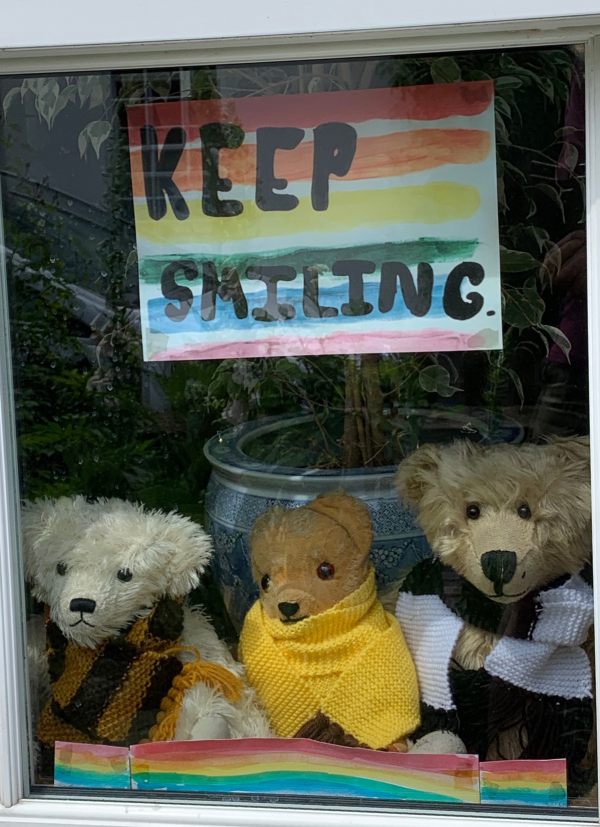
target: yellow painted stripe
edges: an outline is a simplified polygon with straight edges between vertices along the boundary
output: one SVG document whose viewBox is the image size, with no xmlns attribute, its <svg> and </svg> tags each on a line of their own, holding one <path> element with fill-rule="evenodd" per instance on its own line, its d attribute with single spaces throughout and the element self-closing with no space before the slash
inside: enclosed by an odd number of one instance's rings
<svg viewBox="0 0 600 827">
<path fill-rule="evenodd" d="M 296 209 L 283 212 L 262 212 L 253 201 L 243 201 L 244 209 L 240 215 L 226 218 L 210 217 L 203 214 L 200 199 L 187 200 L 191 215 L 184 221 L 176 220 L 169 206 L 166 216 L 158 221 L 149 218 L 145 204 L 139 202 L 135 207 L 137 237 L 159 244 L 205 242 L 210 241 L 218 244 L 262 236 L 281 237 L 282 245 L 286 238 L 305 232 L 340 232 L 366 226 L 406 223 L 436 224 L 470 218 L 480 207 L 480 194 L 476 187 L 449 182 L 433 182 L 423 185 L 399 187 L 381 190 L 337 192 L 331 193 L 327 211 L 314 211 L 309 197 L 301 198 Z"/>
</svg>

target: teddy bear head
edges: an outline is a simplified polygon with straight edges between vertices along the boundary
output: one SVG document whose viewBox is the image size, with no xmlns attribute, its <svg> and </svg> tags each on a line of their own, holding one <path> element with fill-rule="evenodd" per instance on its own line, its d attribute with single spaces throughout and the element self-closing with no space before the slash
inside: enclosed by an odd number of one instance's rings
<svg viewBox="0 0 600 827">
<path fill-rule="evenodd" d="M 79 496 L 26 503 L 21 514 L 26 576 L 31 585 L 33 595 L 48 606 L 50 616 L 67 638 L 83 646 L 92 647 L 117 634 L 137 618 L 147 615 L 162 597 L 181 598 L 199 583 L 199 576 L 211 557 L 211 544 L 205 532 L 190 520 L 177 514 L 146 510 L 143 506 L 117 499 L 103 500 L 91 503 Z"/>
<path fill-rule="evenodd" d="M 591 516 L 589 446 L 586 438 L 571 438 L 540 445 L 501 445 L 481 446 L 465 441 L 458 441 L 447 446 L 425 445 L 402 462 L 397 473 L 397 487 L 401 497 L 412 503 L 433 552 L 443 563 L 451 567 L 488 597 L 500 603 L 511 603 L 565 575 L 578 573 L 590 558 L 590 526 Z"/>
<path fill-rule="evenodd" d="M 358 588 L 368 575 L 372 530 L 368 508 L 360 501 L 342 492 L 319 497 L 303 507 L 288 509 L 276 507 L 263 514 L 254 524 L 251 536 L 252 568 L 255 579 L 260 587 L 260 599 L 267 615 L 286 624 L 293 623 L 327 610 Z"/>
</svg>

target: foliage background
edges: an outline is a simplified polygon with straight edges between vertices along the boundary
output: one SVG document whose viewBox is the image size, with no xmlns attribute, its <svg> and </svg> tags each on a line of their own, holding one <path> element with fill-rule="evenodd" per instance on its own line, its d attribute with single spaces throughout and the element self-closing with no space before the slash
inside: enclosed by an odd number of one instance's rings
<svg viewBox="0 0 600 827">
<path fill-rule="evenodd" d="M 420 439 L 418 410 L 442 405 L 486 416 L 491 433 L 498 417 L 510 412 L 526 425 L 540 393 L 544 360 L 553 341 L 567 354 L 570 344 L 558 327 L 560 299 L 552 285 L 561 263 L 557 241 L 584 223 L 583 111 L 573 118 L 568 106 L 581 91 L 581 59 L 577 50 L 563 48 L 330 62 L 10 79 L 4 88 L 0 164 L 2 172 L 22 493 L 25 498 L 80 493 L 90 496 L 120 496 L 145 502 L 149 507 L 176 508 L 201 521 L 203 492 L 210 472 L 201 448 L 209 437 L 229 425 L 264 416 L 305 411 L 316 415 L 320 439 L 312 461 L 325 465 L 395 462 Z M 502 352 L 462 354 L 409 354 L 370 358 L 335 357 L 176 363 L 161 371 L 141 362 L 136 263 L 124 107 L 146 100 L 273 94 L 487 79 L 494 79 L 505 347 Z M 60 137 L 60 150 L 88 175 L 93 171 L 105 184 L 94 224 L 79 224 L 58 190 L 30 176 L 31 138 L 45 135 Z M 299 462 L 298 436 L 275 443 L 274 454 L 282 462 Z M 585 395 L 585 375 L 580 375 L 577 384 Z"/>
</svg>

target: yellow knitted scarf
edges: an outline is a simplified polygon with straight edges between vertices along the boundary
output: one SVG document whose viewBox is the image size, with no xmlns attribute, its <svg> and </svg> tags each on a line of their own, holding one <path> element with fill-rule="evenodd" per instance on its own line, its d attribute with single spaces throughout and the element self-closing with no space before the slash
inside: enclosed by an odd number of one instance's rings
<svg viewBox="0 0 600 827">
<path fill-rule="evenodd" d="M 283 737 L 291 737 L 318 712 L 322 712 L 360 742 L 377 749 L 385 747 L 414 731 L 419 724 L 419 693 L 415 669 L 398 622 L 384 610 L 376 595 L 374 574 L 372 570 L 367 580 L 355 591 L 327 611 L 288 625 L 265 614 L 258 600 L 247 615 L 241 634 L 240 649 L 250 683 L 254 686 L 277 734 Z"/>
</svg>

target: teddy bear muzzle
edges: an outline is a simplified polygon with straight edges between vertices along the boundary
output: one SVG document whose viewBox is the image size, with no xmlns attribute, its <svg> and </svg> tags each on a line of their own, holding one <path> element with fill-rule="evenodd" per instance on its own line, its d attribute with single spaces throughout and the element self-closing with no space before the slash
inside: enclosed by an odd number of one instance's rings
<svg viewBox="0 0 600 827">
<path fill-rule="evenodd" d="M 306 618 L 306 614 L 296 617 L 300 609 L 300 604 L 297 602 L 290 602 L 282 601 L 277 604 L 279 610 L 282 616 L 280 619 L 282 623 L 295 623 Z"/>
<path fill-rule="evenodd" d="M 96 601 L 88 598 L 73 598 L 69 604 L 69 610 L 74 613 L 78 613 L 79 617 L 75 622 L 68 624 L 72 628 L 82 623 L 87 626 L 95 626 L 85 619 L 84 615 L 90 615 L 94 613 L 97 605 Z"/>
<path fill-rule="evenodd" d="M 481 554 L 481 568 L 486 578 L 491 581 L 494 587 L 494 592 L 496 596 L 502 596 L 504 591 L 504 586 L 511 581 L 515 573 L 517 566 L 517 555 L 514 551 L 504 550 L 491 550 Z"/>
</svg>

